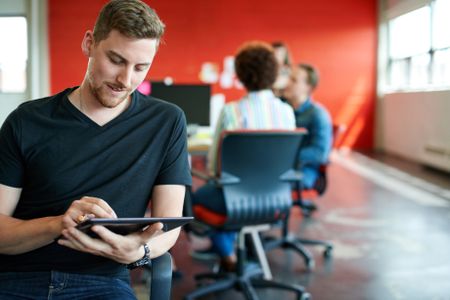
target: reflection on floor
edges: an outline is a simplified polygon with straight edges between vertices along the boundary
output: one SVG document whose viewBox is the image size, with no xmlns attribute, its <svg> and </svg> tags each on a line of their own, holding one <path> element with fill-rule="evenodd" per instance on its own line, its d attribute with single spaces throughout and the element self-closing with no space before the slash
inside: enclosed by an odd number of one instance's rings
<svg viewBox="0 0 450 300">
<path fill-rule="evenodd" d="M 268 254 L 270 265 L 275 278 L 280 281 L 303 284 L 315 299 L 396 299 L 450 299 L 450 203 L 449 190 L 431 185 L 387 168 L 359 154 L 341 155 L 335 154 L 329 169 L 329 187 L 327 193 L 319 201 L 320 210 L 310 219 L 303 219 L 299 211 L 294 210 L 290 228 L 298 234 L 306 237 L 331 240 L 335 246 L 332 261 L 323 261 L 321 250 L 312 248 L 316 261 L 316 269 L 312 272 L 306 272 L 303 260 L 295 253 L 290 251 L 274 250 Z M 211 264 L 193 260 L 189 254 L 192 249 L 206 247 L 207 241 L 195 238 L 191 241 L 183 234 L 172 252 L 179 268 L 184 274 L 184 278 L 173 282 L 172 299 L 182 299 L 185 294 L 195 289 L 194 274 L 210 270 Z M 231 290 L 203 299 L 244 299 L 241 294 Z M 293 299 L 290 294 L 279 292 L 263 292 L 260 299 Z M 137 289 L 142 291 L 142 287 L 137 285 Z M 140 296 L 140 300 L 149 296 Z"/>
<path fill-rule="evenodd" d="M 363 154 L 375 160 L 383 163 L 393 167 L 404 172 L 412 175 L 416 177 L 438 186 L 444 188 L 450 189 L 450 173 L 449 173 L 430 167 L 424 165 L 398 156 L 381 152 L 372 152 L 368 153 L 363 151 Z"/>
</svg>

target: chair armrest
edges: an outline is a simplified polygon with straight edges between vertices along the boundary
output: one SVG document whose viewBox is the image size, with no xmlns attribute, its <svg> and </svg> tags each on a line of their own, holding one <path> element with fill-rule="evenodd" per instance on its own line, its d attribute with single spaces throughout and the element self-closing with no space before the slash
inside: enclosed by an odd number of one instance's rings
<svg viewBox="0 0 450 300">
<path fill-rule="evenodd" d="M 199 170 L 195 169 L 191 169 L 191 172 L 192 176 L 202 179 L 206 181 L 210 180 L 214 180 L 214 178 L 215 177 L 211 176 L 205 172 L 203 172 Z"/>
<path fill-rule="evenodd" d="M 223 172 L 220 178 L 213 176 L 195 169 L 191 169 L 191 172 L 192 176 L 202 179 L 206 181 L 212 182 L 218 186 L 228 185 L 233 184 L 239 183 L 240 179 L 237 177 L 225 172 Z"/>
<path fill-rule="evenodd" d="M 170 254 L 168 252 L 156 258 L 151 260 L 151 265 L 146 265 L 146 268 L 150 270 L 151 275 L 150 290 L 150 299 L 157 300 L 170 300 L 171 298 L 172 269 L 172 259 Z"/>
<path fill-rule="evenodd" d="M 290 169 L 288 170 L 282 174 L 281 173 L 280 179 L 281 181 L 296 182 L 301 182 L 303 178 L 303 175 L 301 171 L 293 169 Z"/>
</svg>

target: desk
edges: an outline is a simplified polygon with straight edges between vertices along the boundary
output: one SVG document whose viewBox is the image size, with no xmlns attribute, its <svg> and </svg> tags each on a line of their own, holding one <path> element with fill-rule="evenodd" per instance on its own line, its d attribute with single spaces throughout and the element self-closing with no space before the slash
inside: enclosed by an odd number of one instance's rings
<svg viewBox="0 0 450 300">
<path fill-rule="evenodd" d="M 212 144 L 212 137 L 207 138 L 203 137 L 200 138 L 193 136 L 188 138 L 188 142 L 189 162 L 192 169 L 200 170 L 206 172 L 207 168 L 207 160 L 208 152 Z M 204 181 L 198 178 L 193 177 L 193 190 L 195 190 L 204 184 Z"/>
<path fill-rule="evenodd" d="M 199 155 L 206 156 L 212 144 L 212 138 L 210 137 L 198 137 L 195 136 L 188 138 L 188 150 L 191 155 Z"/>
</svg>

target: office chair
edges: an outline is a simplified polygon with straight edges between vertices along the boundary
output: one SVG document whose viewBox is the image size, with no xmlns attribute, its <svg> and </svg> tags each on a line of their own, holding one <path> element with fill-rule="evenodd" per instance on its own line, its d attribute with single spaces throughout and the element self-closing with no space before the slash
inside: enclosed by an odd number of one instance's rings
<svg viewBox="0 0 450 300">
<path fill-rule="evenodd" d="M 214 179 L 203 176 L 204 179 L 212 180 L 223 189 L 226 208 L 226 215 L 221 215 L 211 211 L 199 205 L 193 207 L 194 216 L 209 228 L 225 231 L 238 231 L 237 267 L 235 272 L 222 272 L 196 275 L 196 281 L 212 280 L 216 282 L 202 286 L 185 297 L 186 300 L 195 299 L 202 296 L 231 288 L 235 288 L 243 292 L 246 299 L 254 300 L 259 299 L 254 288 L 272 288 L 286 290 L 296 293 L 298 299 L 309 299 L 310 295 L 306 292 L 302 286 L 277 282 L 273 280 L 264 250 L 260 239 L 259 232 L 269 229 L 270 225 L 286 218 L 292 205 L 291 194 L 291 183 L 301 179 L 300 174 L 293 169 L 296 154 L 300 145 L 304 130 L 294 131 L 262 131 L 245 130 L 224 132 L 219 147 L 218 171 L 219 177 Z M 247 252 L 245 240 L 245 235 L 250 235 L 251 239 L 259 264 L 253 264 L 248 261 L 246 256 Z M 192 174 L 202 176 L 196 171 Z"/>
<path fill-rule="evenodd" d="M 316 204 L 316 200 L 325 193 L 327 186 L 328 181 L 327 176 L 327 169 L 329 164 L 328 162 L 319 166 L 319 175 L 313 187 L 308 189 L 303 188 L 300 183 L 296 183 L 295 187 L 292 192 L 292 197 L 295 205 L 300 207 L 304 216 L 309 218 L 318 208 Z M 345 132 L 346 126 L 342 124 L 333 124 L 332 130 L 333 138 L 333 148 L 338 148 L 339 141 L 339 137 Z"/>
<path fill-rule="evenodd" d="M 313 257 L 309 251 L 303 245 L 314 246 L 323 246 L 325 249 L 323 253 L 324 258 L 329 258 L 332 254 L 333 246 L 330 242 L 318 240 L 299 238 L 289 233 L 288 228 L 289 217 L 283 221 L 282 228 L 282 234 L 281 238 L 265 237 L 264 248 L 268 251 L 277 248 L 291 249 L 295 251 L 303 257 L 306 266 L 309 271 L 313 270 L 315 266 L 315 262 Z M 309 189 L 304 189 L 301 184 L 301 182 L 297 182 L 293 185 L 296 187 L 292 190 L 292 197 L 293 205 L 300 207 L 304 216 L 309 217 L 317 208 L 313 202 L 325 193 L 328 184 L 327 171 L 328 163 L 320 166 L 318 179 L 316 181 L 313 188 Z M 345 125 L 339 125 L 333 124 L 333 135 L 334 147 L 335 147 L 339 137 L 345 130 Z M 307 205 L 305 200 L 309 203 Z"/>
<path fill-rule="evenodd" d="M 149 300 L 171 300 L 171 292 L 172 270 L 172 259 L 170 254 L 167 252 L 159 257 L 152 259 L 150 264 L 144 266 L 145 270 L 150 273 L 150 285 Z"/>
</svg>

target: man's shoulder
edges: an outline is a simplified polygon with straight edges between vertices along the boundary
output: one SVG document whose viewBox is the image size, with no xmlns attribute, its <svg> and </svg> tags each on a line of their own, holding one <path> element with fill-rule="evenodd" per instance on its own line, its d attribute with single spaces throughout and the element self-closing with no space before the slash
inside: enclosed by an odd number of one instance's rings
<svg viewBox="0 0 450 300">
<path fill-rule="evenodd" d="M 313 107 L 315 112 L 319 114 L 325 115 L 329 115 L 329 112 L 327 108 L 322 104 L 316 101 L 312 101 L 312 107 Z"/>
<path fill-rule="evenodd" d="M 69 90 L 69 88 L 59 93 L 49 96 L 41 98 L 29 100 L 22 103 L 11 113 L 11 118 L 26 118 L 30 116 L 36 116 L 42 114 L 50 114 L 54 109 L 61 101 L 65 96 Z"/>
<path fill-rule="evenodd" d="M 182 109 L 178 106 L 165 100 L 157 98 L 150 96 L 144 95 L 138 92 L 137 95 L 139 103 L 142 109 L 146 110 L 147 109 L 155 109 L 160 112 L 165 112 L 170 114 L 177 115 L 183 114 L 183 113 Z"/>
<path fill-rule="evenodd" d="M 54 96 L 50 96 L 42 98 L 29 100 L 20 104 L 16 110 L 20 113 L 24 113 L 31 112 L 33 111 L 42 109 L 48 106 L 52 106 L 55 102 L 51 100 L 54 99 Z"/>
<path fill-rule="evenodd" d="M 137 109 L 136 113 L 141 114 L 148 117 L 148 120 L 154 120 L 147 123 L 150 124 L 155 125 L 155 122 L 161 122 L 163 119 L 165 123 L 176 124 L 182 125 L 186 123 L 186 118 L 183 110 L 178 106 L 165 100 L 145 95 L 138 93 L 137 96 L 138 104 L 139 108 Z M 159 118 L 153 118 L 158 114 Z"/>
<path fill-rule="evenodd" d="M 322 104 L 315 101 L 312 102 L 313 111 L 313 115 L 316 120 L 323 121 L 327 121 L 327 123 L 330 123 L 331 121 L 331 117 L 329 112 L 327 108 L 323 105 Z"/>
</svg>

